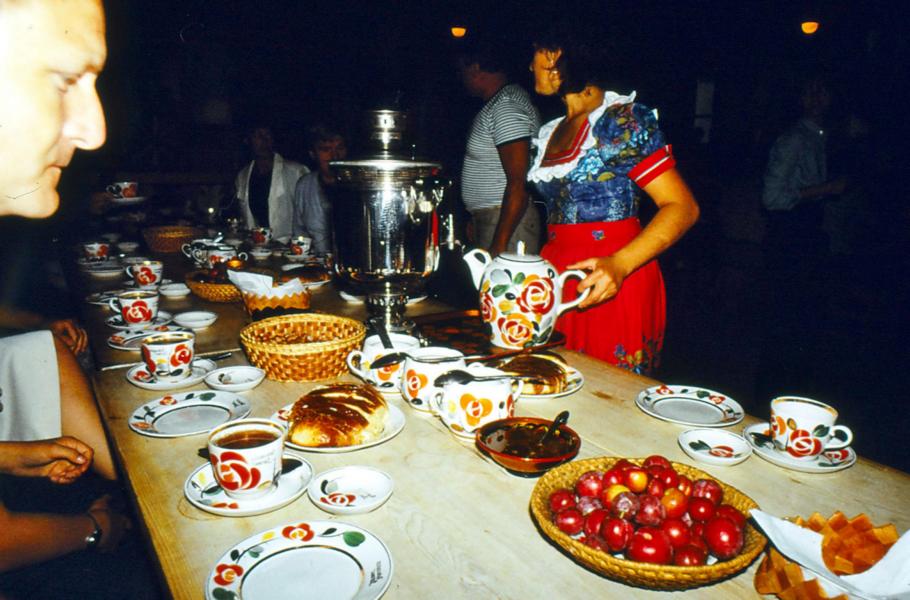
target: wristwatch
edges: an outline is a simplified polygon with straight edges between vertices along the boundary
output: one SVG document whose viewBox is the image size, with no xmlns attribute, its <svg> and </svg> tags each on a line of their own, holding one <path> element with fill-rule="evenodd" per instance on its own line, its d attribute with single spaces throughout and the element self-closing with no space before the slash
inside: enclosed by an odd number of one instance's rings
<svg viewBox="0 0 910 600">
<path fill-rule="evenodd" d="M 94 530 L 85 537 L 85 549 L 89 551 L 96 550 L 100 543 L 103 533 L 103 532 L 98 522 L 91 512 L 87 512 L 86 514 L 91 520 L 94 526 Z"/>
</svg>

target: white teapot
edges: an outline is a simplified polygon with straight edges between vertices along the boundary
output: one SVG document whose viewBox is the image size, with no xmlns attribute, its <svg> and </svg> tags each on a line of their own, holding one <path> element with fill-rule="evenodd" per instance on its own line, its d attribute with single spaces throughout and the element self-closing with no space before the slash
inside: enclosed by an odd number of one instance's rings
<svg viewBox="0 0 910 600">
<path fill-rule="evenodd" d="M 575 307 L 589 295 L 591 289 L 585 290 L 576 300 L 561 304 L 562 290 L 566 280 L 571 277 L 585 278 L 586 272 L 572 269 L 559 275 L 553 265 L 539 256 L 524 254 L 524 242 L 518 242 L 517 253 L 504 253 L 494 259 L 485 249 L 475 249 L 465 253 L 464 260 L 468 263 L 475 285 L 478 289 L 482 320 L 491 326 L 491 341 L 493 345 L 505 348 L 521 348 L 545 343 L 552 334 L 557 317 L 565 311 Z"/>
</svg>

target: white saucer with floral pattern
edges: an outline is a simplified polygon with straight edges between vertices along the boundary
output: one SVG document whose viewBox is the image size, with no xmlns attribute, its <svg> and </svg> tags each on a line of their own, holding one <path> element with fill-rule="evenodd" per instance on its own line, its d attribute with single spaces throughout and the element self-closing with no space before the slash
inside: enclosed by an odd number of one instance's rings
<svg viewBox="0 0 910 600">
<path fill-rule="evenodd" d="M 700 427 L 727 427 L 740 422 L 744 417 L 744 410 L 735 400 L 712 390 L 691 386 L 661 384 L 645 389 L 636 397 L 636 405 L 644 412 L 656 418 L 679 424 Z"/>
<path fill-rule="evenodd" d="M 184 484 L 184 493 L 189 502 L 201 510 L 222 516 L 239 517 L 256 515 L 266 513 L 287 505 L 299 498 L 307 491 L 307 487 L 313 476 L 312 466 L 305 459 L 287 451 L 282 458 L 282 469 L 274 487 L 265 495 L 252 499 L 235 499 L 228 496 L 217 482 L 210 463 L 203 464 L 192 472 Z"/>
<path fill-rule="evenodd" d="M 845 469 L 853 465 L 857 459 L 855 451 L 849 447 L 841 449 L 825 451 L 813 459 L 798 459 L 783 451 L 776 448 L 770 434 L 770 427 L 768 423 L 759 423 L 746 427 L 743 431 L 743 436 L 753 449 L 754 453 L 771 463 L 784 468 L 807 473 L 831 473 Z"/>
<path fill-rule="evenodd" d="M 179 437 L 206 433 L 221 424 L 246 417 L 251 411 L 250 401 L 235 393 L 216 391 L 206 389 L 202 390 L 167 395 L 153 400 L 137 408 L 129 417 L 128 426 L 135 432 L 152 437 Z"/>
<path fill-rule="evenodd" d="M 106 319 L 105 323 L 112 328 L 120 330 L 141 329 L 153 329 L 167 324 L 172 321 L 172 315 L 168 312 L 159 310 L 154 320 L 146 324 L 126 323 L 122 315 L 118 314 L 113 315 Z"/>
<path fill-rule="evenodd" d="M 192 364 L 192 371 L 189 377 L 180 381 L 170 382 L 158 381 L 148 371 L 144 363 L 137 364 L 129 369 L 126 374 L 127 380 L 132 384 L 144 389 L 155 391 L 169 391 L 195 385 L 203 381 L 206 376 L 217 368 L 212 360 L 196 358 Z"/>
<path fill-rule="evenodd" d="M 717 429 L 702 428 L 686 430 L 678 435 L 678 442 L 683 451 L 694 460 L 716 466 L 730 466 L 738 464 L 746 460 L 752 453 L 752 449 L 742 436 L 728 431 Z"/>
<path fill-rule="evenodd" d="M 343 515 L 367 513 L 377 509 L 388 500 L 395 488 L 391 476 L 380 470 L 371 467 L 354 465 L 331 469 L 320 474 L 310 483 L 308 493 L 311 501 L 319 508 L 330 513 Z"/>
</svg>

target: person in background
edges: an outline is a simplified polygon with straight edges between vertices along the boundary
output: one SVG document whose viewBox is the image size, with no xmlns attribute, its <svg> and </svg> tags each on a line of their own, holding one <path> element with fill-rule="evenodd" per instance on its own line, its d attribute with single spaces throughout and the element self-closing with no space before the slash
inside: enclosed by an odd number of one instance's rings
<svg viewBox="0 0 910 600">
<path fill-rule="evenodd" d="M 54 483 L 71 483 L 91 467 L 103 480 L 114 481 L 117 476 L 91 388 L 71 351 L 47 330 L 0 338 L 0 529 L 0 594 L 8 598 L 109 597 L 130 593 L 124 582 L 113 576 L 117 570 L 99 562 L 96 569 L 68 576 L 60 557 L 90 556 L 90 565 L 98 558 L 82 550 L 114 551 L 130 521 L 111 505 L 110 497 L 102 494 L 70 514 L 38 512 L 44 494 L 24 496 L 26 510 L 10 509 L 8 499 L 23 500 L 21 479 L 9 487 L 7 477 L 38 477 Z M 34 218 L 50 216 L 59 207 L 58 180 L 77 148 L 91 151 L 105 142 L 105 120 L 94 83 L 106 60 L 105 21 L 101 0 L 0 0 L 0 133 L 0 216 L 17 215 Z"/>
<path fill-rule="evenodd" d="M 246 228 L 271 227 L 273 239 L 285 243 L 290 239 L 292 230 L 294 191 L 299 178 L 309 171 L 304 165 L 285 159 L 274 150 L 273 132 L 270 127 L 257 125 L 249 127 L 245 141 L 249 146 L 254 159 L 238 173 L 235 184 L 235 196 L 238 200 L 239 215 Z"/>
<path fill-rule="evenodd" d="M 335 184 L 335 178 L 329 168 L 329 161 L 342 160 L 347 156 L 347 149 L 344 137 L 337 128 L 324 124 L 318 124 L 311 127 L 308 132 L 309 157 L 317 164 L 317 170 L 303 175 L 296 185 L 292 236 L 305 235 L 312 239 L 313 252 L 318 255 L 324 255 L 332 252 L 333 234 L 331 219 L 331 206 L 325 194 L 325 187 Z"/>
<path fill-rule="evenodd" d="M 578 285 L 564 288 L 566 301 L 589 289 L 591 293 L 579 308 L 563 314 L 555 327 L 567 336 L 567 346 L 637 373 L 650 374 L 657 365 L 663 342 L 666 317 L 665 291 L 662 276 L 655 258 L 671 246 L 696 222 L 700 211 L 692 193 L 676 169 L 674 157 L 658 125 L 656 111 L 635 102 L 635 93 L 624 95 L 606 89 L 610 63 L 602 47 L 605 40 L 577 24 L 555 26 L 550 33 L 539 37 L 531 66 L 537 94 L 559 96 L 565 107 L 566 115 L 544 124 L 534 142 L 537 152 L 528 175 L 546 201 L 548 212 L 548 238 L 541 253 L 561 272 L 567 269 L 582 269 L 589 273 Z M 637 217 L 641 196 L 651 197 L 659 210 L 643 230 Z"/>
<path fill-rule="evenodd" d="M 487 39 L 463 48 L 458 58 L 458 68 L 463 85 L 470 95 L 481 98 L 485 103 L 473 121 L 468 137 L 461 179 L 462 199 L 472 218 L 474 243 L 496 255 L 508 250 L 515 251 L 518 240 L 523 242 L 527 253 L 536 254 L 540 247 L 541 227 L 539 211 L 530 201 L 526 182 L 530 156 L 530 141 L 540 127 L 540 117 L 527 92 L 520 86 L 509 81 L 502 50 Z"/>
</svg>

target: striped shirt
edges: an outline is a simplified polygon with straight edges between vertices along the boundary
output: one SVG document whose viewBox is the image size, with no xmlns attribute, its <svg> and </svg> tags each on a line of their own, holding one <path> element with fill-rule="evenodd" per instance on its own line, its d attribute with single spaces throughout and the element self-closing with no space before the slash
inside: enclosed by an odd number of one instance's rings
<svg viewBox="0 0 910 600">
<path fill-rule="evenodd" d="M 468 138 L 461 179 L 462 197 L 466 208 L 470 211 L 501 206 L 506 184 L 506 176 L 496 147 L 515 141 L 535 136 L 540 128 L 540 117 L 527 92 L 517 84 L 508 84 L 490 98 L 474 119 Z"/>
</svg>

